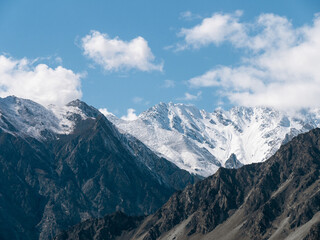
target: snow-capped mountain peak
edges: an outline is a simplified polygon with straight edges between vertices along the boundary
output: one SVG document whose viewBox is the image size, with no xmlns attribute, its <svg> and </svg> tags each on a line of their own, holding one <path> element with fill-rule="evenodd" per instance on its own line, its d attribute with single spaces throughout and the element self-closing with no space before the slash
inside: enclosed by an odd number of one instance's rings
<svg viewBox="0 0 320 240">
<path fill-rule="evenodd" d="M 305 109 L 297 113 L 286 113 L 271 108 L 261 107 L 234 107 L 229 110 L 217 109 L 211 113 L 198 109 L 192 105 L 168 103 L 160 103 L 140 114 L 136 120 L 130 121 L 119 119 L 113 115 L 107 113 L 106 117 L 112 122 L 124 133 L 134 136 L 159 155 L 169 160 L 179 167 L 192 173 L 206 177 L 212 174 L 221 166 L 231 168 L 266 160 L 277 151 L 282 144 L 288 142 L 294 136 L 320 126 L 320 109 Z M 73 132 L 78 122 L 90 118 L 95 118 L 102 113 L 79 100 L 75 100 L 64 106 L 56 106 L 52 105 L 45 107 L 30 100 L 10 96 L 5 98 L 0 98 L 0 128 L 4 131 L 24 137 L 31 137 L 42 141 L 60 134 L 69 134 Z"/>
<path fill-rule="evenodd" d="M 68 134 L 73 131 L 77 120 L 96 116 L 100 112 L 94 110 L 79 100 L 76 100 L 71 102 L 65 106 L 60 106 L 50 105 L 46 107 L 27 99 L 18 98 L 14 96 L 9 96 L 5 98 L 0 98 L 0 128 L 4 131 L 25 137 L 31 137 L 40 140 L 44 140 L 54 134 Z"/>
<path fill-rule="evenodd" d="M 41 132 L 47 130 L 55 132 L 59 130 L 59 126 L 57 117 L 50 111 L 41 105 L 34 102 L 30 100 L 18 98 L 14 96 L 10 96 L 5 98 L 0 98 L 0 125 L 3 130 L 22 135 L 26 136 L 30 136 L 38 139 L 41 138 Z"/>
<path fill-rule="evenodd" d="M 164 156 L 181 168 L 197 175 L 208 176 L 214 173 L 220 166 L 235 167 L 251 163 L 264 161 L 274 154 L 282 144 L 298 134 L 320 126 L 320 109 L 310 109 L 301 111 L 300 113 L 290 114 L 266 107 L 234 107 L 227 111 L 222 109 L 217 109 L 211 113 L 198 109 L 192 105 L 168 103 L 161 103 L 152 107 L 139 115 L 137 120 L 131 121 L 120 120 L 114 117 L 109 119 L 119 128 L 123 131 L 133 135 L 159 154 Z"/>
</svg>

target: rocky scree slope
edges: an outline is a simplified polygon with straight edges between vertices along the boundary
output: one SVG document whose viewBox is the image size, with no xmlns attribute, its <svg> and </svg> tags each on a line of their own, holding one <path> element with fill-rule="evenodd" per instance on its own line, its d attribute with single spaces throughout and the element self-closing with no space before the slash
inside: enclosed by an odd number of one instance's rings
<svg viewBox="0 0 320 240">
<path fill-rule="evenodd" d="M 122 231 L 112 235 L 111 239 L 141 239 L 145 240 L 168 239 L 176 240 L 189 239 L 219 239 L 223 240 L 252 239 L 295 239 L 300 240 L 319 239 L 320 213 L 320 129 L 314 129 L 307 133 L 299 135 L 279 149 L 275 155 L 265 162 L 247 165 L 237 169 L 229 169 L 221 168 L 212 176 L 185 189 L 174 194 L 165 205 L 152 215 L 140 220 L 140 224 L 134 223 L 138 226 L 122 226 Z M 57 240 L 74 239 L 103 239 L 104 233 L 109 231 L 110 222 L 106 225 L 96 223 L 103 220 L 89 220 L 85 223 L 82 223 L 70 229 L 56 238 Z M 97 229 L 88 237 L 80 238 L 89 229 Z M 125 215 L 121 215 L 121 219 L 127 219 Z"/>
</svg>

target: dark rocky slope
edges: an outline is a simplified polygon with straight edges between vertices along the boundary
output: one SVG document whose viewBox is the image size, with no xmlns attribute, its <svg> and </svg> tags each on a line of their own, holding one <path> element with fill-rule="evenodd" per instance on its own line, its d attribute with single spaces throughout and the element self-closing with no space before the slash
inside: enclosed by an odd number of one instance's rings
<svg viewBox="0 0 320 240">
<path fill-rule="evenodd" d="M 142 239 L 146 240 L 163 239 L 226 239 L 230 240 L 245 239 L 319 239 L 320 213 L 320 129 L 316 129 L 304 134 L 300 135 L 285 145 L 272 157 L 267 161 L 263 163 L 247 165 L 239 169 L 227 169 L 221 168 L 216 174 L 181 191 L 174 194 L 165 205 L 154 214 L 143 220 L 138 227 L 130 231 L 127 230 L 111 239 Z M 82 231 L 81 224 L 65 233 L 64 237 L 58 236 L 59 240 L 76 238 Z M 85 239 L 100 239 L 98 233 Z"/>
<path fill-rule="evenodd" d="M 114 214 L 108 215 L 103 218 L 88 220 L 80 224 L 74 226 L 67 231 L 61 232 L 56 239 L 81 240 L 87 239 L 108 240 L 114 239 L 119 237 L 129 239 L 132 237 L 132 231 L 139 226 L 139 225 L 145 217 L 144 216 L 136 217 L 127 215 L 121 212 L 115 212 Z M 74 234 L 70 234 L 71 231 Z"/>
<path fill-rule="evenodd" d="M 50 239 L 62 230 L 87 219 L 101 216 L 120 210 L 130 215 L 138 215 L 149 214 L 153 212 L 166 202 L 173 192 L 184 187 L 189 183 L 193 183 L 197 178 L 182 170 L 166 160 L 157 156 L 136 139 L 127 137 L 119 133 L 115 127 L 97 110 L 80 101 L 69 103 L 77 107 L 88 117 L 84 121 L 77 113 L 69 117 L 76 123 L 75 130 L 69 135 L 57 135 L 49 131 L 45 131 L 40 134 L 47 137 L 42 141 L 16 134 L 17 130 L 10 123 L 3 112 L 1 116 L 3 122 L 6 121 L 6 126 L 11 126 L 11 133 L 1 127 L 0 132 L 0 239 Z M 32 117 L 33 113 L 26 106 L 26 111 Z"/>
</svg>

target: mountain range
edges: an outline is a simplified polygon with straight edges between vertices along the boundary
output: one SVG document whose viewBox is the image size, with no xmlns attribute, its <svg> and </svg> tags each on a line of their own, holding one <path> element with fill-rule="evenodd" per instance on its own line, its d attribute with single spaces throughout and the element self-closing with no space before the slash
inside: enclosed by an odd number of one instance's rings
<svg viewBox="0 0 320 240">
<path fill-rule="evenodd" d="M 57 236 L 55 240 L 118 239 L 145 240 L 180 240 L 184 239 L 197 240 L 220 239 L 218 240 L 259 239 L 313 240 L 320 239 L 320 129 L 314 129 L 307 133 L 301 134 L 288 143 L 284 145 L 269 159 L 262 163 L 249 164 L 238 169 L 227 169 L 222 167 L 213 175 L 176 193 L 155 213 L 146 217 L 130 217 L 120 212 L 97 219 L 88 220 L 71 228 Z"/>
<path fill-rule="evenodd" d="M 285 239 L 315 239 L 319 234 L 319 189 L 320 129 L 310 130 L 320 126 L 320 109 L 310 109 L 290 114 L 268 108 L 235 107 L 227 111 L 218 108 L 211 114 L 190 105 L 161 103 L 140 114 L 136 120 L 126 121 L 111 114 L 104 115 L 96 109 L 79 100 L 73 101 L 64 106 L 43 106 L 30 100 L 9 96 L 0 100 L 0 239 L 53 239 L 119 239 Z"/>
<path fill-rule="evenodd" d="M 194 105 L 190 105 L 167 103 L 161 103 L 140 114 L 136 120 L 128 121 L 118 118 L 111 114 L 106 114 L 106 117 L 116 125 L 122 132 L 131 134 L 142 142 L 159 155 L 171 161 L 180 168 L 186 170 L 191 173 L 204 177 L 208 177 L 217 171 L 219 167 L 236 168 L 246 164 L 262 162 L 268 159 L 279 149 L 281 145 L 287 142 L 299 134 L 303 133 L 320 126 L 320 109 L 307 109 L 296 112 L 287 112 L 265 107 L 234 107 L 227 111 L 222 109 L 217 109 L 211 113 L 197 109 Z"/>
<path fill-rule="evenodd" d="M 61 107 L 54 106 L 44 107 L 30 100 L 10 96 L 0 99 L 0 233 L 0 239 L 50 239 L 62 230 L 87 219 L 98 217 L 117 211 L 122 211 L 131 215 L 143 215 L 152 213 L 162 206 L 175 191 L 182 189 L 190 183 L 196 182 L 198 178 L 179 168 L 169 161 L 155 154 L 136 138 L 119 133 L 116 127 L 110 122 L 97 110 L 78 100 Z"/>
</svg>

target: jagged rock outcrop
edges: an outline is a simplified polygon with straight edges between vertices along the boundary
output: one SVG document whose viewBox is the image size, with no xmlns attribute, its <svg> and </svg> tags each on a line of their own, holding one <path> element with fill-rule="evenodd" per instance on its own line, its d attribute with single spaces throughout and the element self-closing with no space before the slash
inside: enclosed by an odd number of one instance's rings
<svg viewBox="0 0 320 240">
<path fill-rule="evenodd" d="M 235 168 L 239 168 L 243 166 L 243 165 L 237 158 L 235 154 L 231 154 L 227 161 L 225 163 L 225 167 L 228 168 L 232 169 Z"/>
<path fill-rule="evenodd" d="M 216 174 L 181 191 L 175 193 L 164 206 L 154 214 L 145 218 L 138 227 L 123 235 L 119 235 L 114 239 L 139 239 L 143 240 L 172 239 L 178 240 L 187 239 L 218 239 L 222 240 L 251 239 L 318 239 L 320 219 L 320 129 L 315 129 L 300 135 L 279 149 L 275 155 L 265 162 L 248 165 L 238 169 L 230 169 L 220 168 Z M 80 223 L 77 228 L 82 228 Z"/>
</svg>

